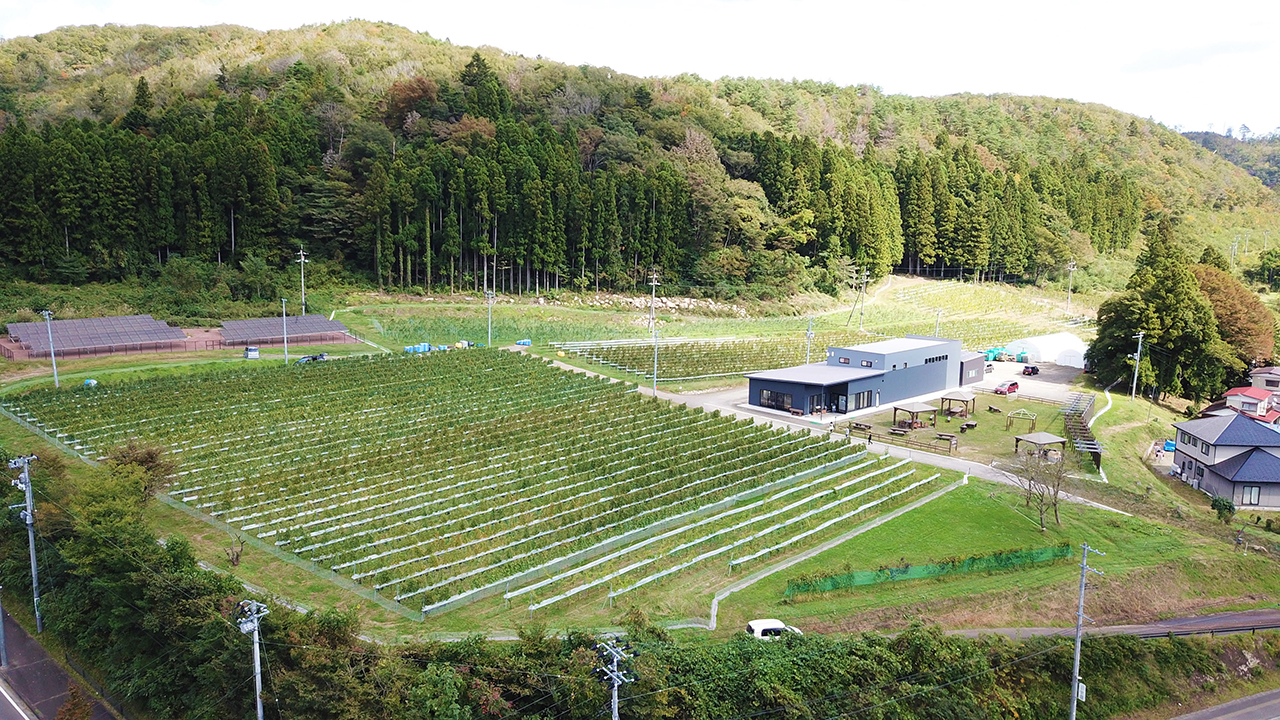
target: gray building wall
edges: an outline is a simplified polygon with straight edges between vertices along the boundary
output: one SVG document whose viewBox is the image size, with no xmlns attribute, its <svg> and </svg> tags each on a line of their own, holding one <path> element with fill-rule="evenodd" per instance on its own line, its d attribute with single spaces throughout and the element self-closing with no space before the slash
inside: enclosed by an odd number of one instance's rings
<svg viewBox="0 0 1280 720">
<path fill-rule="evenodd" d="M 961 366 L 959 380 L 959 384 L 962 386 L 981 382 L 985 376 L 985 369 L 986 361 L 984 355 L 979 355 L 974 358 L 961 362 Z M 973 377 L 969 376 L 970 371 L 974 371 Z"/>
<path fill-rule="evenodd" d="M 809 411 L 808 398 L 812 395 L 819 394 L 823 396 L 822 404 L 826 404 L 828 391 L 835 391 L 843 393 L 846 383 L 829 386 L 809 384 L 792 383 L 777 381 L 750 379 L 748 403 L 752 405 L 761 405 L 761 390 L 769 390 L 774 392 L 790 394 L 792 398 L 792 407 L 800 409 L 805 412 Z"/>
</svg>

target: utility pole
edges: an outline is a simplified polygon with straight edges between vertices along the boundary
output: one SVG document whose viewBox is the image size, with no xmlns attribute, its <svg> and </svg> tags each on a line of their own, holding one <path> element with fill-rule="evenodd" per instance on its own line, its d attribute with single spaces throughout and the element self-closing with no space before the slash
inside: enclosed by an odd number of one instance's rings
<svg viewBox="0 0 1280 720">
<path fill-rule="evenodd" d="M 658 280 L 659 273 L 655 265 L 651 271 L 651 313 L 650 322 L 654 345 L 653 380 L 653 393 L 655 401 L 657 400 L 658 356 L 658 331 L 656 325 L 656 287 L 660 284 Z"/>
<path fill-rule="evenodd" d="M 604 643 L 597 644 L 596 648 L 601 660 L 607 664 L 597 670 L 612 687 L 612 698 L 611 702 L 612 714 L 612 720 L 619 720 L 618 688 L 623 684 L 633 682 L 634 678 L 629 676 L 627 672 L 619 669 L 619 663 L 635 656 L 629 653 L 631 646 L 618 647 L 614 639 Z"/>
<path fill-rule="evenodd" d="M 1082 553 L 1080 584 L 1072 678 L 1071 699 L 1069 720 L 1075 720 L 1078 701 L 1083 700 L 1085 694 L 1084 685 L 1080 682 L 1079 671 L 1083 623 L 1086 618 L 1083 612 L 1087 575 L 1091 572 L 1101 576 L 1104 572 L 1088 566 L 1088 557 L 1091 552 L 1100 556 L 1106 556 L 1103 552 L 1097 550 L 1084 543 Z"/>
<path fill-rule="evenodd" d="M 810 358 L 811 344 L 814 337 L 813 326 L 813 318 L 810 316 L 808 324 L 808 329 L 806 333 L 806 364 L 810 364 Z"/>
<path fill-rule="evenodd" d="M 257 720 L 263 720 L 262 683 L 260 657 L 260 620 L 270 612 L 264 604 L 251 600 L 245 600 L 238 604 L 237 619 L 240 631 L 244 634 L 253 634 L 253 655 Z"/>
<path fill-rule="evenodd" d="M 858 309 L 860 321 L 859 330 L 862 331 L 864 318 L 866 289 L 870 275 L 869 268 L 853 267 L 855 284 L 859 287 L 858 299 L 855 302 L 855 306 L 851 310 L 850 315 L 846 322 L 846 328 L 851 322 L 854 309 Z"/>
<path fill-rule="evenodd" d="M 289 362 L 287 336 L 287 317 L 286 306 L 287 300 L 282 297 L 282 322 L 283 342 L 286 366 Z"/>
<path fill-rule="evenodd" d="M 1234 271 L 1238 244 L 1239 246 L 1239 235 L 1237 234 L 1234 239 L 1231 251 L 1231 267 Z"/>
<path fill-rule="evenodd" d="M 1138 340 L 1138 345 L 1137 352 L 1134 356 L 1135 362 L 1133 381 L 1131 391 L 1131 401 L 1136 397 L 1136 387 L 1141 356 L 1143 339 L 1146 331 L 1141 331 L 1135 336 Z"/>
<path fill-rule="evenodd" d="M 1069 282 L 1067 296 L 1067 311 L 1069 315 L 1071 311 L 1071 297 L 1073 281 L 1073 276 L 1074 272 L 1077 268 L 1077 263 L 1073 260 L 1066 265 L 1069 272 Z"/>
<path fill-rule="evenodd" d="M 33 599 L 34 611 L 38 633 L 42 633 L 43 627 L 42 615 L 40 609 L 40 600 L 37 561 L 34 527 L 34 510 L 33 493 L 29 470 L 30 463 L 39 459 L 34 454 L 11 459 L 8 465 L 10 469 L 21 469 L 21 474 L 17 480 L 12 481 L 13 485 L 24 491 L 25 495 L 25 507 L 20 516 L 27 526 L 33 590 Z"/>
<path fill-rule="evenodd" d="M 306 315 L 305 275 L 305 264 L 309 262 L 306 258 L 307 255 L 300 244 L 300 249 L 297 254 L 299 258 L 296 262 L 300 265 L 301 281 L 301 293 L 302 315 Z"/>
<path fill-rule="evenodd" d="M 493 291 L 486 290 L 485 292 L 488 308 L 488 323 L 487 348 L 492 348 L 492 310 L 496 295 Z"/>
<path fill-rule="evenodd" d="M 942 312 L 942 309 L 937 309 L 936 312 L 935 329 L 935 333 L 934 337 L 939 337 L 940 327 L 940 320 Z"/>
<path fill-rule="evenodd" d="M 52 312 L 48 310 L 44 310 L 41 314 L 43 315 L 46 321 L 46 326 L 48 334 L 51 361 L 52 363 L 55 382 L 55 388 L 60 388 L 56 360 L 56 353 L 54 347 L 51 325 Z"/>
</svg>

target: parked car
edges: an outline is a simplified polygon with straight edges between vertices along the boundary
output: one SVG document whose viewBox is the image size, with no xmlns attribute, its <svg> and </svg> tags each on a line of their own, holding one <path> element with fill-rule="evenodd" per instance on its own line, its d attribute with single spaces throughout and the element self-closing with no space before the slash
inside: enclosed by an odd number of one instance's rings
<svg viewBox="0 0 1280 720">
<path fill-rule="evenodd" d="M 1038 366 L 1030 365 L 1025 365 L 1022 371 L 1022 375 L 1031 376 L 1036 375 L 1040 372 Z"/>
<path fill-rule="evenodd" d="M 747 625 L 747 632 L 754 637 L 769 640 L 777 639 L 788 633 L 799 635 L 803 634 L 799 629 L 785 624 L 776 619 L 760 619 L 751 621 Z"/>
<path fill-rule="evenodd" d="M 327 353 L 321 353 L 317 355 L 308 355 L 304 356 L 295 362 L 294 365 L 323 361 L 327 361 Z"/>
<path fill-rule="evenodd" d="M 1008 395 L 1018 392 L 1019 384 L 1015 381 L 1008 381 L 1000 383 L 995 389 L 993 393 L 1000 395 Z"/>
</svg>

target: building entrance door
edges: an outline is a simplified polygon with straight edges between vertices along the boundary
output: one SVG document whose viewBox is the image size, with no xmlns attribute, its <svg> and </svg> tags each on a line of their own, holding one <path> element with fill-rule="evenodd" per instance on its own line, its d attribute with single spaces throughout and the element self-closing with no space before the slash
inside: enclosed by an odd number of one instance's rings
<svg viewBox="0 0 1280 720">
<path fill-rule="evenodd" d="M 835 412 L 842 413 L 847 413 L 847 395 L 833 392 L 828 393 L 828 404 Z"/>
</svg>

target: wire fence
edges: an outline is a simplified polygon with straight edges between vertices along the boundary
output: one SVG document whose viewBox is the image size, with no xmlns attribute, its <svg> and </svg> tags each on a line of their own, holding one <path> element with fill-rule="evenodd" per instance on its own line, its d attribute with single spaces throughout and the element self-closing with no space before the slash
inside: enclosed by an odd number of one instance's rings
<svg viewBox="0 0 1280 720">
<path fill-rule="evenodd" d="M 1072 546 L 1065 544 L 1059 546 L 1029 550 L 1016 550 L 962 559 L 958 558 L 930 564 L 912 565 L 868 571 L 858 571 L 842 574 L 789 580 L 784 595 L 788 598 L 807 593 L 818 593 L 888 582 L 934 578 L 947 575 L 1012 570 L 1028 564 L 1050 562 L 1070 556 L 1073 552 Z"/>
</svg>

